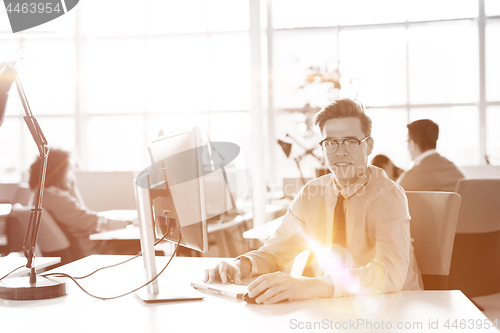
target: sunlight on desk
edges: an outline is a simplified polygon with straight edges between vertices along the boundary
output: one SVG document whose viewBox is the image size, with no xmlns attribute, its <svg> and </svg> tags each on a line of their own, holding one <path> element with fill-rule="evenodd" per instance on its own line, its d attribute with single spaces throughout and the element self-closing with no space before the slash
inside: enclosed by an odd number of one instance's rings
<svg viewBox="0 0 500 333">
<path fill-rule="evenodd" d="M 410 327 L 403 332 L 427 332 L 431 323 L 438 323 L 439 327 L 431 332 L 450 332 L 444 326 L 447 320 L 471 319 L 485 323 L 488 319 L 459 291 L 410 291 L 374 296 L 362 296 L 287 302 L 271 305 L 255 305 L 210 294 L 204 294 L 204 300 L 166 303 L 146 306 L 133 295 L 110 301 L 100 301 L 86 295 L 73 283 L 69 282 L 67 296 L 47 301 L 0 301 L 2 317 L 2 327 L 12 331 L 36 332 L 42 330 L 53 332 L 166 332 L 202 332 L 217 325 L 217 332 L 287 332 L 318 323 L 327 331 L 360 332 L 372 331 L 383 322 L 386 328 L 388 324 L 393 325 L 393 332 L 399 322 Z M 144 282 L 142 263 L 140 258 L 126 264 L 102 271 L 97 275 L 83 281 L 83 287 L 100 296 L 113 296 L 133 289 Z M 219 262 L 222 258 L 194 258 L 176 257 L 159 279 L 161 288 L 174 288 L 178 286 L 187 286 L 192 282 L 201 279 L 204 270 Z M 105 256 L 93 255 L 53 270 L 75 275 L 86 274 L 99 267 L 119 262 L 130 257 L 126 256 Z M 166 264 L 168 257 L 157 257 L 158 269 Z M 380 329 L 376 331 L 390 331 Z"/>
</svg>

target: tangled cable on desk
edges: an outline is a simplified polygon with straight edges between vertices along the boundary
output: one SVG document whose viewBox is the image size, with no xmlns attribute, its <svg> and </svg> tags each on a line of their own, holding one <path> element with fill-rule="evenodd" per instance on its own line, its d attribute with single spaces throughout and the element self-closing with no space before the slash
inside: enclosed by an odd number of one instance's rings
<svg viewBox="0 0 500 333">
<path fill-rule="evenodd" d="M 170 263 L 173 258 L 177 253 L 180 243 L 182 237 L 179 233 L 179 238 L 176 244 L 175 250 L 171 257 L 163 269 L 156 275 L 151 279 L 144 284 L 126 293 L 117 296 L 109 297 L 102 297 L 94 295 L 85 290 L 76 280 L 86 278 L 92 275 L 101 270 L 113 267 L 115 267 L 130 261 L 142 255 L 142 251 L 133 257 L 119 263 L 99 268 L 92 272 L 86 275 L 79 277 L 74 277 L 68 274 L 59 272 L 49 273 L 40 275 L 43 277 L 65 277 L 70 279 L 84 292 L 88 295 L 95 298 L 103 300 L 108 300 L 120 298 L 124 296 L 128 295 L 146 286 L 154 281 L 163 273 Z M 17 270 L 21 269 L 25 265 L 21 265 L 5 275 L 0 278 L 0 281 L 6 278 Z M 170 230 L 167 230 L 160 239 L 155 242 L 154 246 L 160 242 L 165 239 Z"/>
<path fill-rule="evenodd" d="M 83 279 L 88 277 L 92 275 L 101 270 L 109 268 L 118 266 L 134 259 L 140 256 L 142 256 L 142 251 L 140 251 L 140 252 L 131 258 L 128 259 L 122 262 L 107 266 L 102 267 L 86 275 L 79 277 L 72 277 L 75 279 Z M 0 281 L 6 278 L 13 273 L 18 270 L 25 266 L 26 265 L 21 265 L 13 270 L 2 277 L 1 276 Z M 163 235 L 162 237 L 155 242 L 153 246 L 155 246 L 163 240 L 164 240 L 166 236 L 170 231 L 170 229 L 168 229 Z M 176 247 L 174 254 L 174 256 L 177 251 Z M 177 245 L 178 246 L 180 239 Z M 59 274 L 63 274 L 65 273 L 61 273 Z"/>
<path fill-rule="evenodd" d="M 174 252 L 162 270 L 151 279 L 144 284 L 126 293 L 119 295 L 111 297 L 102 297 L 94 295 L 85 290 L 76 280 L 85 278 L 90 276 L 98 271 L 103 269 L 117 266 L 127 262 L 138 257 L 142 255 L 142 252 L 140 252 L 135 256 L 124 261 L 116 264 L 103 267 L 100 268 L 91 273 L 81 277 L 74 277 L 68 274 L 58 272 L 43 274 L 40 276 L 47 277 L 65 277 L 70 279 L 84 292 L 88 295 L 95 298 L 102 300 L 108 300 L 120 298 L 135 292 L 153 282 L 163 273 L 177 253 L 180 243 L 182 237 L 179 233 L 179 238 L 176 244 L 175 250 Z M 164 240 L 168 233 L 168 230 L 155 244 L 153 245 L 157 245 L 160 241 Z"/>
<path fill-rule="evenodd" d="M 118 266 L 134 259 L 140 256 L 142 256 L 142 251 L 139 252 L 139 253 L 128 259 L 122 262 L 107 266 L 102 267 L 88 274 L 81 277 L 73 277 L 76 279 L 83 279 L 88 277 L 92 275 L 101 270 Z M 163 235 L 162 237 L 155 242 L 153 246 L 155 246 L 163 240 L 164 240 L 170 231 L 170 227 Z M 174 254 L 178 251 L 176 247 Z M 179 244 L 180 240 L 179 238 L 179 242 L 176 244 Z"/>
</svg>

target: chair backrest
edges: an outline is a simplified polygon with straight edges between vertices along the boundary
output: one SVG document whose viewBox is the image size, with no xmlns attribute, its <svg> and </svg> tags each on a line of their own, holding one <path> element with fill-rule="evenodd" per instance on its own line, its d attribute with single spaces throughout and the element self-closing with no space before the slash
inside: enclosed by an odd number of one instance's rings
<svg viewBox="0 0 500 333">
<path fill-rule="evenodd" d="M 42 214 L 40 227 L 37 240 L 37 244 L 42 252 L 54 252 L 63 250 L 70 247 L 70 243 L 67 237 L 47 211 L 43 210 Z M 18 204 L 15 204 L 12 209 L 11 215 L 19 221 L 23 226 L 25 231 L 27 228 L 31 211 L 31 207 L 22 206 Z"/>
<path fill-rule="evenodd" d="M 462 204 L 460 210 L 457 229 L 457 233 L 486 233 L 500 230 L 500 178 L 492 178 L 488 179 L 462 179 L 457 184 L 456 192 L 462 197 Z"/>
<path fill-rule="evenodd" d="M 462 197 L 462 203 L 459 215 L 450 273 L 450 288 L 460 290 L 469 297 L 481 296 L 500 292 L 500 286 L 498 282 L 500 278 L 500 178 L 491 178 L 489 179 L 463 179 L 458 182 L 456 190 Z"/>
<path fill-rule="evenodd" d="M 411 219 L 410 225 L 411 235 L 414 240 L 413 245 L 418 266 L 422 275 L 425 289 L 447 289 L 447 277 L 449 272 L 461 198 L 458 194 L 451 192 L 407 191 L 406 193 L 408 200 Z"/>
</svg>

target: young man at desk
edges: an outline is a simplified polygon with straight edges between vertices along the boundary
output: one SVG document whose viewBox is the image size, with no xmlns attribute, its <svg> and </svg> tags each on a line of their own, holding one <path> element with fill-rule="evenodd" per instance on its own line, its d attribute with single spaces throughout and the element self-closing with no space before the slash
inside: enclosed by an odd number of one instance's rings
<svg viewBox="0 0 500 333">
<path fill-rule="evenodd" d="M 314 120 L 322 135 L 321 148 L 332 173 L 313 180 L 304 186 L 293 202 L 276 233 L 259 249 L 238 257 L 234 262 L 223 262 L 205 271 L 204 282 L 213 282 L 216 278 L 225 283 L 232 281 L 239 285 L 242 277 L 261 275 L 248 286 L 250 296 L 257 303 L 271 304 L 286 300 L 320 297 L 338 297 L 351 295 L 396 292 L 402 290 L 421 290 L 423 285 L 414 255 L 410 233 L 408 204 L 404 191 L 401 187 L 389 179 L 381 169 L 368 165 L 368 156 L 372 153 L 374 141 L 371 137 L 371 119 L 364 113 L 364 107 L 360 102 L 349 99 L 339 99 L 317 113 Z M 318 263 L 324 272 L 312 278 L 305 277 L 295 278 L 278 270 L 306 248 L 313 250 L 318 258 Z"/>
</svg>

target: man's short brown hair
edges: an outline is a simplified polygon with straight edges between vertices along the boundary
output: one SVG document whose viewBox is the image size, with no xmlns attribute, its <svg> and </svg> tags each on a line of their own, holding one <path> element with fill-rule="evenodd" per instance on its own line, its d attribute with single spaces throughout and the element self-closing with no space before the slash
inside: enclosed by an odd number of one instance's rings
<svg viewBox="0 0 500 333">
<path fill-rule="evenodd" d="M 439 134 L 439 127 L 436 123 L 429 119 L 420 119 L 422 120 L 417 120 L 407 125 L 408 131 L 408 138 L 416 143 L 422 152 L 432 149 L 435 149 L 437 142 Z"/>
<path fill-rule="evenodd" d="M 361 102 L 348 98 L 340 98 L 335 101 L 318 112 L 314 115 L 313 123 L 319 127 L 322 132 L 325 122 L 331 119 L 356 118 L 360 120 L 362 132 L 367 136 L 371 136 L 372 122 L 365 112 L 365 108 Z"/>
</svg>

